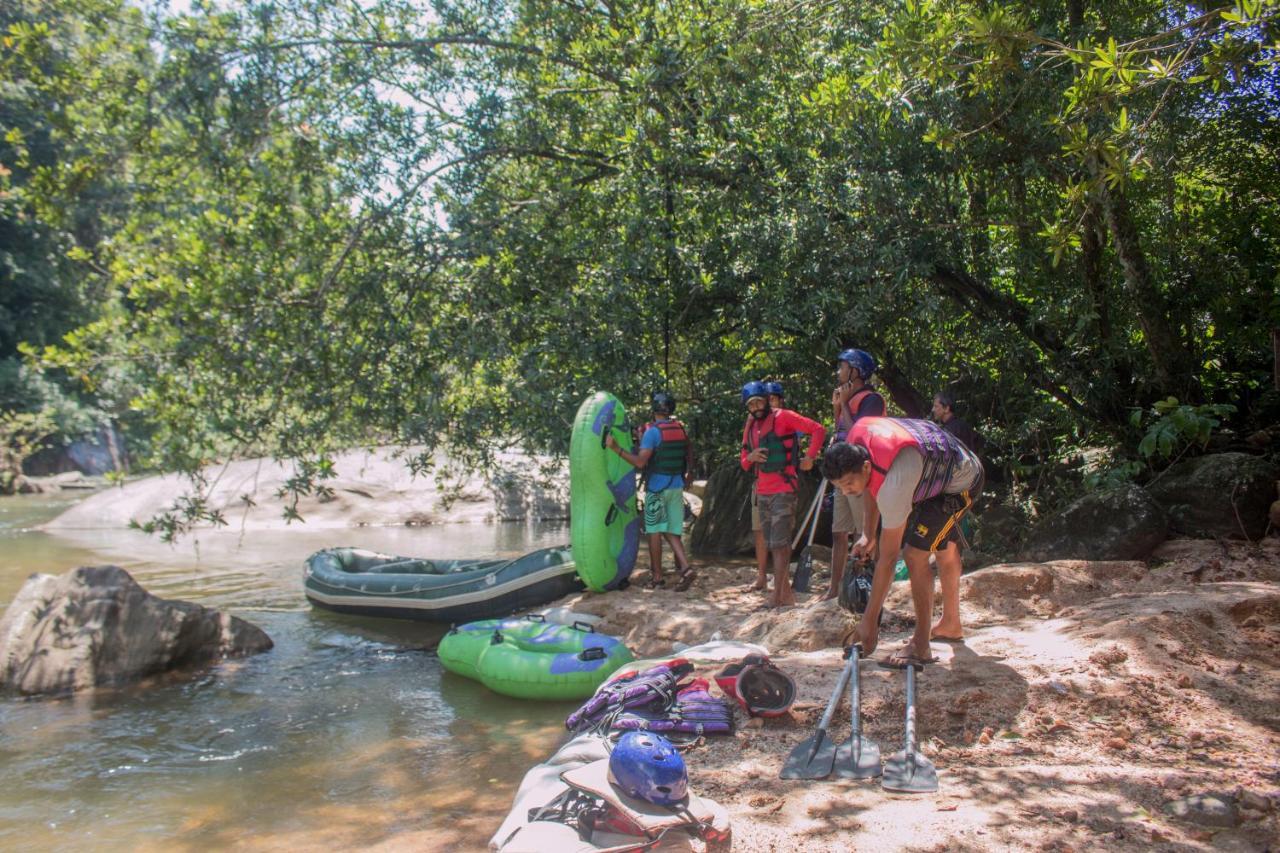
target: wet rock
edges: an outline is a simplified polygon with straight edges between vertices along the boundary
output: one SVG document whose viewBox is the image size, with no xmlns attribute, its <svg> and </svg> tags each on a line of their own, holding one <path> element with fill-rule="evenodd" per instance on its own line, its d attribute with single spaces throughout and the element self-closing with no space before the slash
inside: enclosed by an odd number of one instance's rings
<svg viewBox="0 0 1280 853">
<path fill-rule="evenodd" d="M 1169 523 L 1165 513 L 1151 495 L 1136 485 L 1127 485 L 1116 489 L 1086 495 L 1064 509 L 1049 516 L 1032 530 L 1024 550 L 1024 557 L 1031 560 L 1078 559 L 1103 561 L 1144 559 L 1167 537 Z"/>
<path fill-rule="evenodd" d="M 58 576 L 39 574 L 31 576 L 0 619 L 0 685 L 27 694 L 62 693 L 100 686 L 121 685 L 170 671 L 206 665 L 227 657 L 237 657 L 268 650 L 274 645 L 264 631 L 246 621 L 193 603 L 156 598 L 141 587 L 126 571 L 116 566 L 81 567 Z"/>
<path fill-rule="evenodd" d="M 1228 794 L 1207 793 L 1194 795 L 1165 803 L 1164 810 L 1171 816 L 1204 826 L 1232 828 L 1238 825 L 1239 819 L 1234 798 Z"/>
<path fill-rule="evenodd" d="M 1152 496 L 1168 514 L 1172 529 L 1184 535 L 1200 538 L 1260 539 L 1268 525 L 1270 505 L 1275 498 L 1275 483 L 1280 474 L 1280 468 L 1264 458 L 1238 452 L 1213 454 L 1186 461 L 1173 466 L 1147 487 Z"/>
</svg>

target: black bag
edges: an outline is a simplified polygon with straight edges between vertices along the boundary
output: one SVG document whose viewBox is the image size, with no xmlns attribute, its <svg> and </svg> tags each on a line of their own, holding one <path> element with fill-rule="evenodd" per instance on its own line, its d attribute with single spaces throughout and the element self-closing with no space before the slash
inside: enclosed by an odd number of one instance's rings
<svg viewBox="0 0 1280 853">
<path fill-rule="evenodd" d="M 874 564 L 866 561 L 847 566 L 838 594 L 838 602 L 841 607 L 851 613 L 858 615 L 865 614 L 869 601 L 874 573 Z"/>
</svg>

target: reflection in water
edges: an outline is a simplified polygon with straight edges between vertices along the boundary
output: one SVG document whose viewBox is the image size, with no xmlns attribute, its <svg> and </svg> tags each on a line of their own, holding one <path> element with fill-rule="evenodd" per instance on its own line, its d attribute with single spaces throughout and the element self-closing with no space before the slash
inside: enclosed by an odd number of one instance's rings
<svg viewBox="0 0 1280 853">
<path fill-rule="evenodd" d="M 345 616 L 309 609 L 302 594 L 301 567 L 306 555 L 323 547 L 354 544 L 405 556 L 468 557 L 515 554 L 567 541 L 564 526 L 491 525 L 203 533 L 197 542 L 171 547 L 130 531 L 45 534 L 30 528 L 55 514 L 66 502 L 8 499 L 0 501 L 0 604 L 8 603 L 31 571 L 61 572 L 81 564 L 112 562 L 125 567 L 151 592 L 229 610 L 263 627 L 277 644 L 272 651 L 191 677 L 55 700 L 0 700 L 0 849 L 172 849 L 234 846 L 265 849 L 368 846 L 480 849 L 504 816 L 523 771 L 549 754 L 560 740 L 569 704 L 509 700 L 444 671 L 430 652 L 444 626 Z"/>
</svg>

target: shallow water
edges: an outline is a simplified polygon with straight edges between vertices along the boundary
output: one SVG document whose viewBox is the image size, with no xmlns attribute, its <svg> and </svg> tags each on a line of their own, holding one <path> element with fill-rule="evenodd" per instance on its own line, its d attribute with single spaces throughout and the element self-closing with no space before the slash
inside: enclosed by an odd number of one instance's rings
<svg viewBox="0 0 1280 853">
<path fill-rule="evenodd" d="M 31 572 L 58 573 L 79 565 L 112 563 L 125 567 L 150 592 L 228 610 L 264 628 L 277 645 L 267 654 L 227 663 L 187 679 L 53 700 L 0 699 L 0 849 L 350 848 L 371 845 L 425 849 L 481 849 L 506 813 L 523 771 L 549 754 L 563 738 L 562 721 L 574 705 L 510 700 L 442 670 L 433 654 L 422 650 L 441 636 L 444 626 L 337 615 L 310 608 L 303 595 L 301 572 L 304 557 L 323 547 L 353 544 L 403 556 L 468 557 L 515 554 L 568 541 L 564 525 L 471 525 L 250 532 L 220 530 L 172 547 L 133 531 L 43 533 L 33 527 L 59 513 L 71 500 L 20 497 L 0 499 L 0 606 L 6 606 Z"/>
</svg>

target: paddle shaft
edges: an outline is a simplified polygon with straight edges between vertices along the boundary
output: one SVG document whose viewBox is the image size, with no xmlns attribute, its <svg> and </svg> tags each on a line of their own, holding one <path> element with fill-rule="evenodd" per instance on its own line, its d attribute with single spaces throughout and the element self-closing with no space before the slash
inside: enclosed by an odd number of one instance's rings
<svg viewBox="0 0 1280 853">
<path fill-rule="evenodd" d="M 854 668 L 850 683 L 850 690 L 852 721 L 851 739 L 856 742 L 860 735 L 860 669 L 857 662 L 860 656 L 860 646 L 854 645 L 850 649 L 851 659 L 854 663 Z"/>
<path fill-rule="evenodd" d="M 916 723 L 914 666 L 907 665 L 906 670 L 906 710 L 904 751 L 909 757 L 914 753 L 916 744 Z"/>
<path fill-rule="evenodd" d="M 851 656 L 850 661 L 842 670 L 835 689 L 823 715 L 820 721 L 813 748 L 810 755 L 810 762 L 821 747 L 836 707 L 843 693 L 845 685 L 851 674 L 855 659 Z"/>
<path fill-rule="evenodd" d="M 825 490 L 826 480 L 824 477 L 817 493 L 808 510 L 801 525 L 798 530 L 791 546 L 793 550 L 797 545 L 803 535 L 806 528 L 809 525 L 810 519 L 819 503 Z M 812 542 L 812 537 L 810 537 L 810 545 Z"/>
<path fill-rule="evenodd" d="M 807 543 L 807 547 L 811 547 L 814 539 L 820 516 L 820 512 L 815 512 L 813 516 L 812 523 L 809 529 L 809 534 Z M 827 479 L 823 478 L 819 487 L 815 500 L 815 506 L 817 505 L 816 501 L 820 501 L 822 497 L 824 497 L 827 484 Z"/>
</svg>

